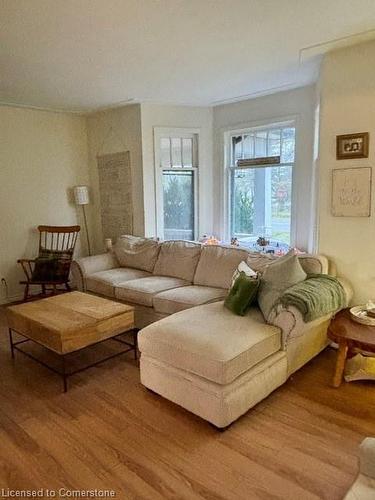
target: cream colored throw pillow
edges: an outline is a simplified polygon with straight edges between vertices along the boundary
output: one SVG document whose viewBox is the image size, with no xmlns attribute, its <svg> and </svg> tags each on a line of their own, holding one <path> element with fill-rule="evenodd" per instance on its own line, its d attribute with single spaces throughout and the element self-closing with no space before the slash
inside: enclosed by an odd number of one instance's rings
<svg viewBox="0 0 375 500">
<path fill-rule="evenodd" d="M 257 276 L 257 272 L 256 272 L 250 267 L 248 265 L 245 261 L 241 261 L 237 267 L 233 274 L 231 286 L 233 286 L 235 281 L 239 277 L 241 272 L 242 272 L 247 276 L 256 278 Z"/>
<path fill-rule="evenodd" d="M 278 258 L 275 262 L 266 267 L 262 276 L 260 288 L 258 294 L 258 303 L 264 317 L 267 321 L 273 307 L 283 292 L 288 288 L 300 282 L 305 280 L 307 276 L 302 267 L 297 256 L 292 251 L 283 257 Z"/>
<path fill-rule="evenodd" d="M 134 268 L 150 272 L 153 271 L 159 252 L 160 245 L 156 240 L 128 235 L 120 236 L 113 248 L 113 250 L 119 262 L 121 267 L 125 267 Z"/>
</svg>

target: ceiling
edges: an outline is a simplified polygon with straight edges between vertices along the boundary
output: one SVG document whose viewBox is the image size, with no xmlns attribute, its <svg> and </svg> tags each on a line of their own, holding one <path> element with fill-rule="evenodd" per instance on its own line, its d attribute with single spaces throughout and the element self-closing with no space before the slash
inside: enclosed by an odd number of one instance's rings
<svg viewBox="0 0 375 500">
<path fill-rule="evenodd" d="M 0 0 L 0 103 L 82 112 L 139 101 L 195 105 L 210 105 L 308 84 L 316 80 L 319 64 L 319 54 L 333 46 L 326 42 L 343 38 L 339 43 L 346 43 L 357 38 L 344 39 L 361 32 L 363 36 L 374 36 L 375 20 L 375 0 Z"/>
</svg>

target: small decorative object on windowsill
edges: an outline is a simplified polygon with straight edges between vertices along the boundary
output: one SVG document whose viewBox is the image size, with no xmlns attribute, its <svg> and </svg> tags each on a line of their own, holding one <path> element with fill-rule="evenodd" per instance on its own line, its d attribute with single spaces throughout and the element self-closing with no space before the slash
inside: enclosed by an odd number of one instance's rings
<svg viewBox="0 0 375 500">
<path fill-rule="evenodd" d="M 73 191 L 74 191 L 75 204 L 82 206 L 85 230 L 86 233 L 88 254 L 91 255 L 91 251 L 89 237 L 87 221 L 85 209 L 85 205 L 87 205 L 90 203 L 88 186 L 75 186 Z"/>
<path fill-rule="evenodd" d="M 269 240 L 268 240 L 263 236 L 259 236 L 256 243 L 260 246 L 263 247 L 265 247 L 270 244 Z"/>
<path fill-rule="evenodd" d="M 112 243 L 112 239 L 110 238 L 106 238 L 105 241 L 105 248 L 107 252 L 111 252 L 113 247 Z"/>
<path fill-rule="evenodd" d="M 231 245 L 233 246 L 237 246 L 238 248 L 239 244 L 238 238 L 234 237 L 232 237 L 231 240 Z"/>
<path fill-rule="evenodd" d="M 219 240 L 215 237 L 211 235 L 212 236 L 202 235 L 204 236 L 200 239 L 200 243 L 204 244 L 205 245 L 218 245 L 220 244 L 220 240 Z"/>
</svg>

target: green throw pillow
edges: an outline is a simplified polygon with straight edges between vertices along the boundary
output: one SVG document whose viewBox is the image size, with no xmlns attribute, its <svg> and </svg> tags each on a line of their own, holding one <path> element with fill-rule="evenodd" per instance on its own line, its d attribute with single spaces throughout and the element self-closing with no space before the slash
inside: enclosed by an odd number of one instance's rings
<svg viewBox="0 0 375 500">
<path fill-rule="evenodd" d="M 224 303 L 225 306 L 236 315 L 244 316 L 247 310 L 255 299 L 256 297 L 260 281 L 256 278 L 247 276 L 245 272 L 241 272 L 230 289 Z"/>
</svg>

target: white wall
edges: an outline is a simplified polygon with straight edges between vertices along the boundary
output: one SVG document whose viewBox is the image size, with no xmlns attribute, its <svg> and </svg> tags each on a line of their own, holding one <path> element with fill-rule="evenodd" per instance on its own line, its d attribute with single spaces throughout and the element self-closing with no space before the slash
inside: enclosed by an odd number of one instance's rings
<svg viewBox="0 0 375 500">
<path fill-rule="evenodd" d="M 323 62 L 319 83 L 320 95 L 320 137 L 319 160 L 319 222 L 318 239 L 319 251 L 333 258 L 338 266 L 338 273 L 350 279 L 355 291 L 353 303 L 363 303 L 369 298 L 375 298 L 375 270 L 374 266 L 375 250 L 375 229 L 374 206 L 370 217 L 361 218 L 339 217 L 332 217 L 331 209 L 332 170 L 336 168 L 373 166 L 375 161 L 375 42 L 371 42 L 327 54 Z M 336 135 L 370 131 L 369 159 L 336 160 Z M 373 181 L 372 198 L 374 205 L 374 183 Z"/>
<path fill-rule="evenodd" d="M 89 148 L 89 164 L 92 189 L 92 203 L 93 245 L 94 253 L 102 251 L 104 244 L 102 234 L 100 207 L 99 182 L 97 164 L 97 156 L 129 150 L 132 173 L 134 218 L 133 219 L 134 235 L 144 235 L 144 218 L 143 195 L 142 165 L 141 109 L 139 104 L 134 104 L 104 111 L 93 114 L 87 116 L 87 128 Z"/>
<path fill-rule="evenodd" d="M 293 179 L 294 183 L 293 194 L 295 201 L 295 245 L 302 249 L 310 249 L 313 245 L 311 233 L 311 215 L 314 129 L 314 111 L 316 98 L 314 85 L 306 87 L 247 100 L 215 107 L 213 111 L 214 139 L 214 232 L 220 237 L 224 237 L 225 219 L 224 209 L 225 205 L 224 166 L 224 136 L 225 132 L 250 126 L 255 126 L 295 117 L 297 122 L 296 141 L 296 165 Z"/>
<path fill-rule="evenodd" d="M 85 118 L 72 115 L 39 111 L 30 109 L 0 106 L 0 135 L 1 139 L 0 156 L 0 278 L 5 278 L 8 283 L 10 300 L 18 298 L 23 289 L 17 283 L 24 277 L 16 260 L 23 257 L 33 258 L 37 255 L 38 243 L 38 234 L 35 227 L 41 224 L 58 225 L 70 225 L 82 222 L 71 199 L 71 188 L 78 184 L 87 184 L 89 180 L 87 161 L 87 140 Z M 0 302 L 6 301 L 5 290 L 0 284 Z"/>
<path fill-rule="evenodd" d="M 145 236 L 156 236 L 155 179 L 154 150 L 154 127 L 195 128 L 200 129 L 199 158 L 199 237 L 203 234 L 211 234 L 213 229 L 213 197 L 212 174 L 212 108 L 200 107 L 155 105 L 156 104 L 142 103 L 141 108 L 142 135 L 143 181 L 145 212 Z"/>
</svg>

